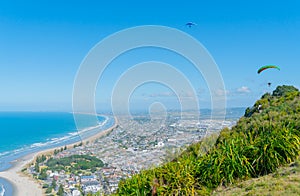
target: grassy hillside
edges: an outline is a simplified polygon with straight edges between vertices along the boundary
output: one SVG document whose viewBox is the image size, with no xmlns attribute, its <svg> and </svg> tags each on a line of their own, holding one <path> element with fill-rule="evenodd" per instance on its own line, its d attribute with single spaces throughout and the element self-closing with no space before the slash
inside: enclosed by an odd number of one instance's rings
<svg viewBox="0 0 300 196">
<path fill-rule="evenodd" d="M 232 129 L 224 128 L 219 136 L 212 136 L 198 143 L 191 145 L 172 161 L 165 164 L 159 167 L 143 171 L 141 173 L 119 183 L 118 195 L 207 195 L 211 194 L 219 187 L 224 187 L 231 186 L 249 179 L 267 175 L 275 171 L 281 166 L 291 163 L 296 160 L 300 153 L 300 100 L 299 91 L 295 88 L 291 86 L 280 86 L 271 94 L 267 93 L 250 108 L 246 109 L 245 114 Z"/>
<path fill-rule="evenodd" d="M 217 196 L 235 196 L 233 195 L 240 196 L 246 195 L 269 196 L 269 195 L 276 196 L 282 196 L 286 195 L 291 196 L 300 196 L 300 158 L 297 161 L 285 167 L 281 167 L 275 172 L 264 176 L 243 181 L 232 185 L 228 187 L 220 186 L 214 191 L 212 195 Z"/>
</svg>

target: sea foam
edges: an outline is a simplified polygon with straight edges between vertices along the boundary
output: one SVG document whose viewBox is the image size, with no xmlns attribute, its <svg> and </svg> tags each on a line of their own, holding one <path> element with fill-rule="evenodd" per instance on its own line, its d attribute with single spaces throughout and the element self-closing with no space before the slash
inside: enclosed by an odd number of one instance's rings
<svg viewBox="0 0 300 196">
<path fill-rule="evenodd" d="M 0 196 L 4 196 L 5 192 L 5 188 L 4 188 L 3 184 L 0 184 Z"/>
</svg>

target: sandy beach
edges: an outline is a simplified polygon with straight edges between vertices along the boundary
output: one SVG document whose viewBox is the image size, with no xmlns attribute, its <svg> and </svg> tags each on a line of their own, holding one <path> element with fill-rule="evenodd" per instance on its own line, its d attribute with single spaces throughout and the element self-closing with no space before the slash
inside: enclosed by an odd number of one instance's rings
<svg viewBox="0 0 300 196">
<path fill-rule="evenodd" d="M 26 155 L 26 156 L 20 158 L 12 162 L 12 167 L 7 170 L 0 172 L 0 177 L 3 178 L 8 181 L 13 185 L 13 191 L 15 196 L 37 196 L 46 195 L 42 192 L 44 192 L 42 189 L 42 184 L 39 184 L 39 182 L 21 172 L 21 171 L 26 165 L 31 164 L 31 162 L 35 160 L 37 156 L 41 156 L 42 154 L 46 155 L 47 154 L 53 154 L 54 150 L 62 147 L 64 146 L 59 146 L 54 148 L 53 148 Z M 117 118 L 115 116 L 114 118 L 115 122 L 114 125 L 105 130 L 101 131 L 98 133 L 90 137 L 83 140 L 82 142 L 84 143 L 89 142 L 93 142 L 97 139 L 107 134 L 115 128 L 118 124 Z M 78 142 L 67 145 L 67 148 L 74 148 L 72 147 L 76 144 L 82 143 L 80 142 L 82 141 Z"/>
<path fill-rule="evenodd" d="M 37 154 L 28 154 L 30 155 L 26 155 L 26 156 L 14 161 L 12 167 L 5 171 L 0 172 L 0 176 L 5 179 L 9 181 L 13 186 L 14 195 L 35 196 L 39 196 L 43 195 L 43 192 L 41 187 L 37 182 L 25 175 L 21 173 L 22 168 L 23 168 L 28 164 L 33 161 L 36 155 Z"/>
</svg>

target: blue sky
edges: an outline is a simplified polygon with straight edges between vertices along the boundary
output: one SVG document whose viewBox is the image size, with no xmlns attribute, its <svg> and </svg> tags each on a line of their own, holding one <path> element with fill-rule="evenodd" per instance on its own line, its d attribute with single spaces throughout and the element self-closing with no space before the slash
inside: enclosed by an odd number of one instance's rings
<svg viewBox="0 0 300 196">
<path fill-rule="evenodd" d="M 227 107 L 240 107 L 251 106 L 265 91 L 270 91 L 278 85 L 290 84 L 300 88 L 299 68 L 300 52 L 300 2 L 287 0 L 282 2 L 270 1 L 174 1 L 106 1 L 14 1 L 2 0 L 0 6 L 0 110 L 71 110 L 73 82 L 81 62 L 92 47 L 104 38 L 120 30 L 140 25 L 163 25 L 178 29 L 189 34 L 202 43 L 214 58 L 222 74 L 226 88 L 227 102 Z M 108 107 L 112 88 L 119 76 L 132 65 L 143 61 L 156 60 L 169 63 L 180 69 L 180 64 L 185 66 L 181 70 L 190 80 L 198 94 L 201 107 L 209 103 L 209 92 L 201 75 L 197 75 L 187 61 L 169 52 L 155 49 L 142 49 L 123 55 L 114 61 L 106 71 L 99 83 L 96 94 L 97 107 L 102 108 Z M 179 102 L 168 88 L 155 84 L 147 84 L 135 90 L 132 96 L 132 106 L 141 107 L 156 101 L 165 103 L 169 107 Z M 274 64 L 280 66 L 281 70 L 268 70 L 258 76 L 256 72 L 259 67 L 267 64 Z M 198 25 L 188 29 L 184 24 L 190 21 L 194 21 Z M 271 88 L 267 88 L 267 82 L 272 82 Z M 119 64 L 124 64 L 121 70 Z"/>
</svg>

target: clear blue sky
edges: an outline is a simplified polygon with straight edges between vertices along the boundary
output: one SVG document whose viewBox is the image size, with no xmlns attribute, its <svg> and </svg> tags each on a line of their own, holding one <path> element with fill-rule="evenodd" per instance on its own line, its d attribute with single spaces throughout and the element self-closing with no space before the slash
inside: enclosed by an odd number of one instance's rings
<svg viewBox="0 0 300 196">
<path fill-rule="evenodd" d="M 0 110 L 71 110 L 73 82 L 80 64 L 84 57 L 93 46 L 107 36 L 122 29 L 142 25 L 162 25 L 176 28 L 193 36 L 203 44 L 211 54 L 218 65 L 223 77 L 226 89 L 228 107 L 240 107 L 250 106 L 264 93 L 281 84 L 291 84 L 300 88 L 300 11 L 300 4 L 297 0 L 275 1 L 181 1 L 109 1 L 105 2 L 97 1 L 14 1 L 2 0 L 0 6 Z M 145 54 L 143 50 L 127 54 L 116 60 L 113 64 L 123 63 L 128 65 L 146 60 L 153 60 L 176 62 L 181 62 L 177 57 L 167 52 L 158 52 L 150 49 Z M 149 84 L 136 90 L 134 94 L 135 106 L 142 105 L 145 100 L 149 102 L 165 100 L 170 97 L 168 88 Z M 109 93 L 116 79 L 123 72 L 112 64 L 97 91 L 97 102 L 99 107 L 105 107 L 110 98 Z M 193 69 L 184 69 L 185 73 L 191 80 L 201 97 L 200 102 L 207 103 L 208 93 L 201 77 L 194 74 Z M 267 64 L 274 64 L 281 67 L 281 71 L 271 70 L 260 75 L 255 72 L 259 67 Z M 198 25 L 188 29 L 184 24 L 190 21 L 194 21 Z M 268 88 L 266 82 L 272 82 L 272 87 Z"/>
</svg>

